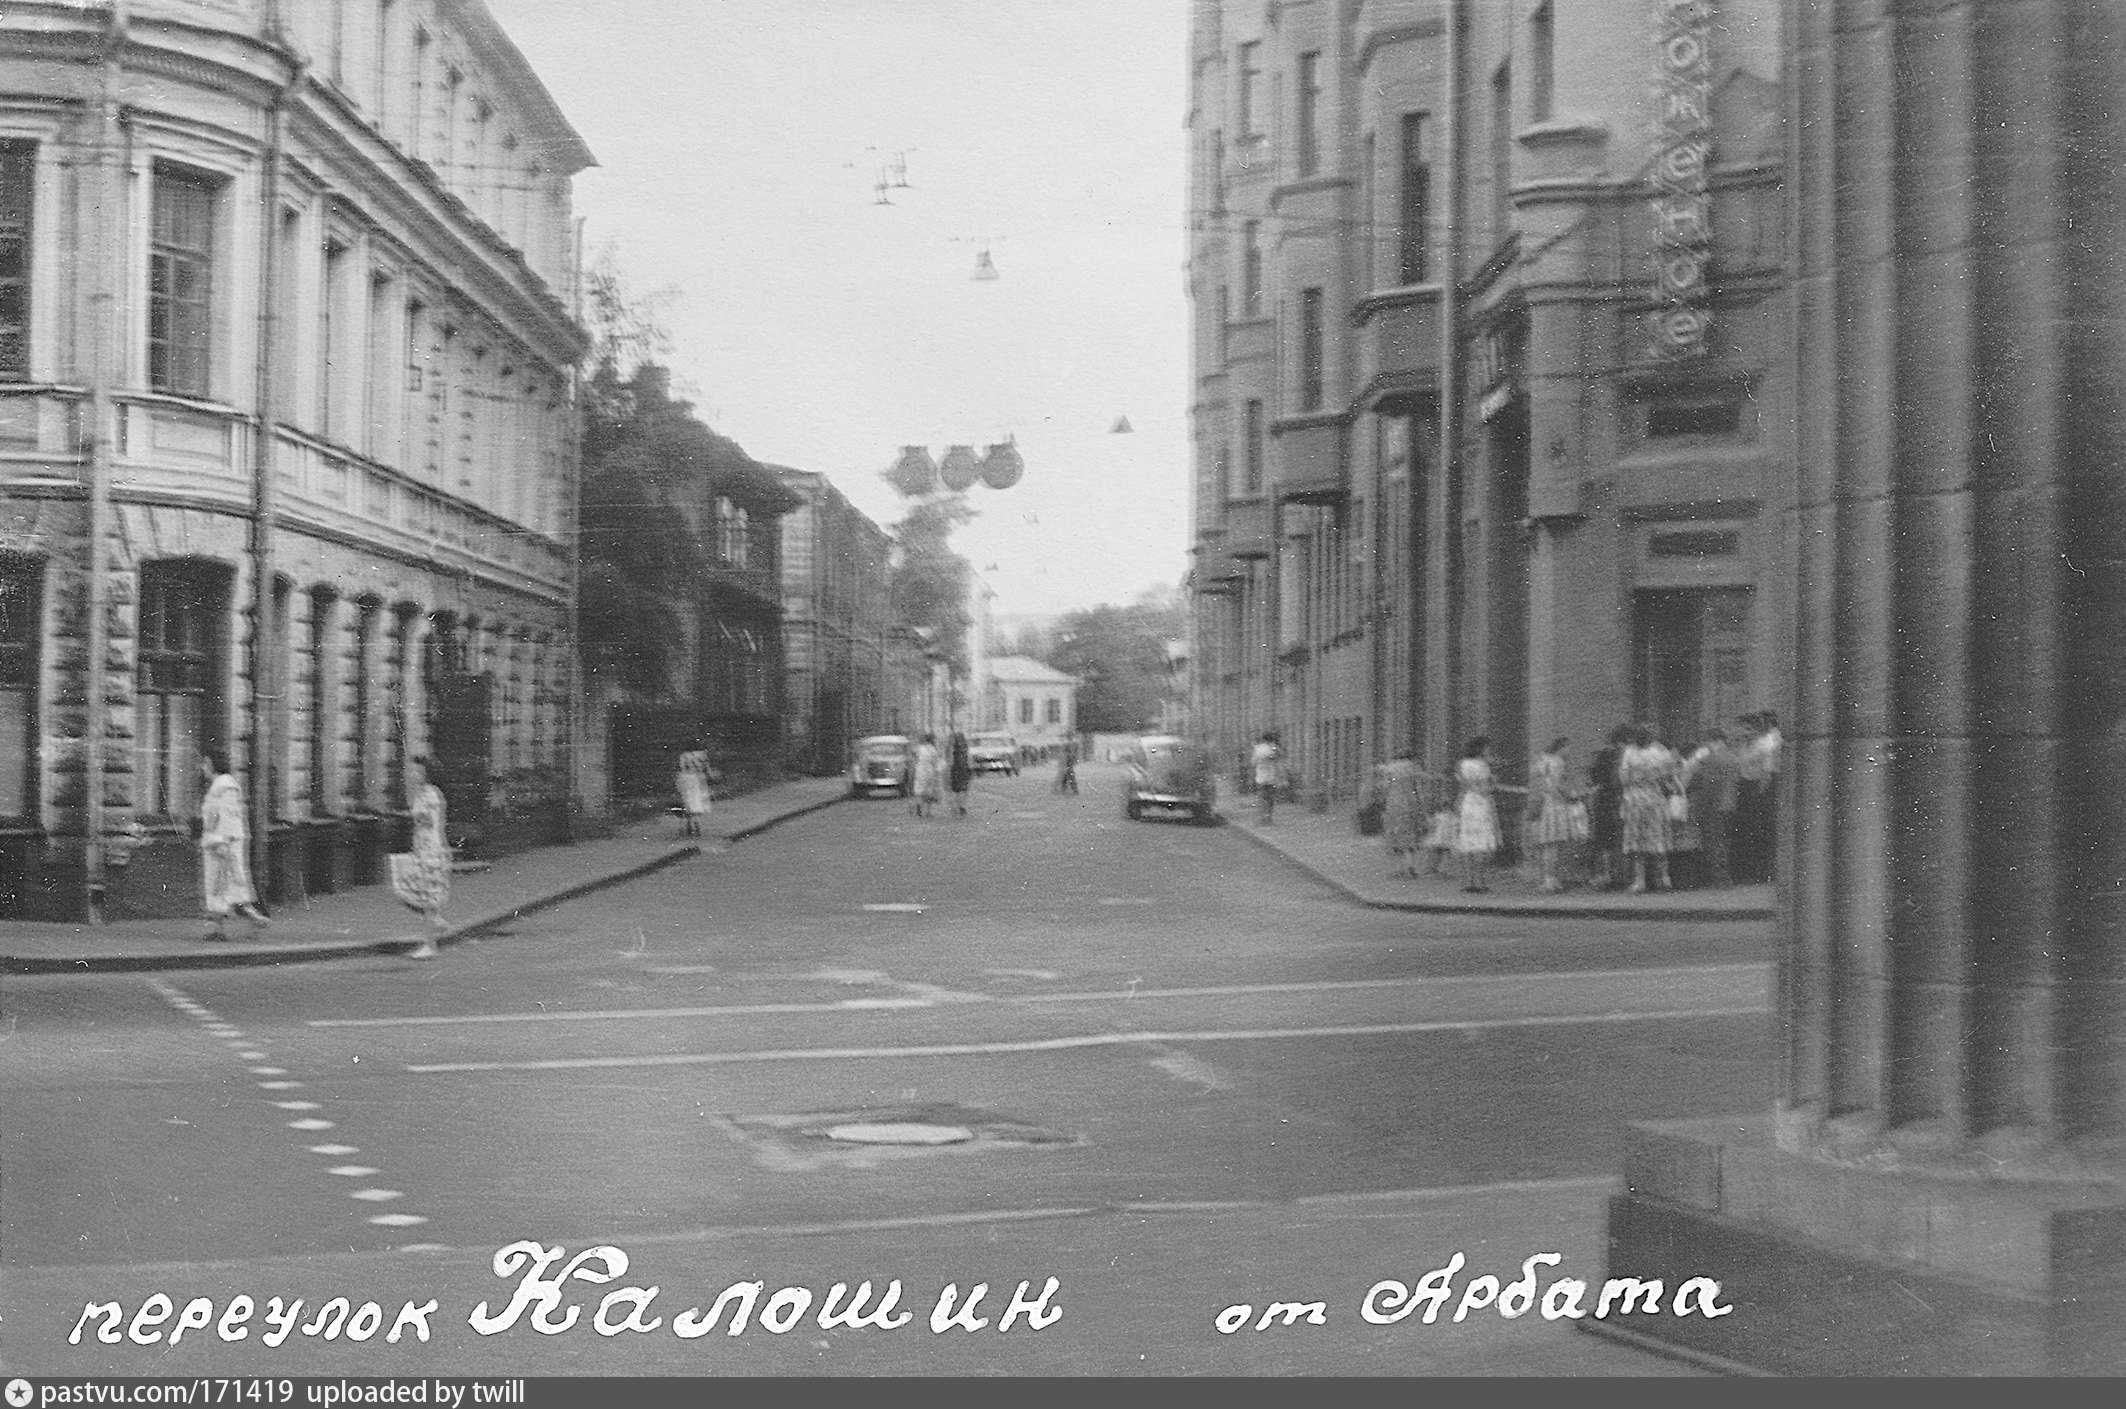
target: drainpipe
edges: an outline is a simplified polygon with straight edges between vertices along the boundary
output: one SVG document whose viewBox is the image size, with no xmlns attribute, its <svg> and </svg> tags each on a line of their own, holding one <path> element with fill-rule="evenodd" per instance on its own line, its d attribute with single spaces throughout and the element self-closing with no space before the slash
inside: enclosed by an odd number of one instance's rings
<svg viewBox="0 0 2126 1409">
<path fill-rule="evenodd" d="M 85 692 L 83 911 L 90 924 L 102 924 L 105 887 L 104 770 L 107 713 L 108 575 L 106 544 L 110 520 L 113 343 L 122 251 L 121 237 L 126 195 L 126 173 L 120 159 L 122 114 L 118 94 L 123 72 L 128 17 L 125 0 L 112 0 L 105 32 L 92 189 L 100 207 L 93 220 L 89 342 L 89 405 L 84 449 L 88 482 L 87 648 Z"/>
<path fill-rule="evenodd" d="M 1437 540 L 1444 573 L 1460 555 L 1445 551 L 1460 534 L 1460 497 L 1455 487 L 1459 423 L 1458 284 L 1462 255 L 1460 215 L 1466 164 L 1462 115 L 1466 33 L 1466 0 L 1452 0 L 1448 17 L 1444 144 L 1449 164 L 1442 210 L 1445 241 L 1440 318 L 1437 483 L 1442 512 L 1426 518 L 1437 523 Z M 1446 647 L 1451 640 L 1459 644 L 1460 632 L 1443 616 L 1439 655 L 1446 665 L 1447 697 L 1440 701 L 1427 701 L 1426 714 L 1445 723 L 1448 747 L 1456 745 L 1461 660 L 1447 657 Z M 1440 597 L 1445 613 L 1453 614 L 1466 595 L 1443 576 Z M 1428 757 L 1427 766 L 1445 761 Z"/>
<path fill-rule="evenodd" d="M 270 831 L 274 814 L 272 759 L 277 755 L 276 714 L 283 690 L 285 671 L 274 610 L 276 482 L 275 452 L 280 413 L 280 225 L 281 171 L 287 104 L 306 79 L 310 63 L 288 49 L 276 6 L 268 18 L 267 34 L 285 56 L 289 75 L 266 109 L 267 131 L 263 157 L 257 325 L 252 556 L 253 581 L 252 680 L 252 764 L 249 800 L 251 873 L 261 892 L 270 884 Z"/>
</svg>

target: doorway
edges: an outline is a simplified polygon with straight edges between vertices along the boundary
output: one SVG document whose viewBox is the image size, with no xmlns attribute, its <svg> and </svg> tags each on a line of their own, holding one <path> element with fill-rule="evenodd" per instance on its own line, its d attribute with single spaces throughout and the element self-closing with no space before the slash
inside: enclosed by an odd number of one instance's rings
<svg viewBox="0 0 2126 1409">
<path fill-rule="evenodd" d="M 1753 592 L 1748 588 L 1639 591 L 1634 607 L 1635 718 L 1652 724 L 1669 746 L 1687 754 L 1705 730 L 1728 723 L 1752 707 L 1749 650 Z"/>
</svg>

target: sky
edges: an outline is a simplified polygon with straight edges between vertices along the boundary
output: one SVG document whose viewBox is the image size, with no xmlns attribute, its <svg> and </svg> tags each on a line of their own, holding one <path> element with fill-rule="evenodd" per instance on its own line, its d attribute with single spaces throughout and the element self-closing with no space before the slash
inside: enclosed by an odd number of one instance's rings
<svg viewBox="0 0 2126 1409">
<path fill-rule="evenodd" d="M 574 183 L 588 262 L 607 248 L 634 294 L 653 298 L 668 334 L 675 385 L 707 423 L 763 462 L 823 472 L 863 512 L 888 527 L 904 508 L 882 476 L 905 444 L 983 446 L 1014 437 L 1027 466 L 1015 488 L 969 491 L 978 517 L 952 540 L 990 587 L 997 613 L 1056 614 L 1178 585 L 1187 565 L 1188 389 L 1185 204 L 1187 3 L 1174 0 L 486 0 L 599 162 Z M 908 183 L 877 204 L 878 173 L 900 161 Z M 985 247 L 1000 277 L 971 278 Z"/>
</svg>

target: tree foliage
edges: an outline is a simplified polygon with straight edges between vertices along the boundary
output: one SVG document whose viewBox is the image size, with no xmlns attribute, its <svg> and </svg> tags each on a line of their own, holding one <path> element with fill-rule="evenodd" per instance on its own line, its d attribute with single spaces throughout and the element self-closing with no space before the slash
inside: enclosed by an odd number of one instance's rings
<svg viewBox="0 0 2126 1409">
<path fill-rule="evenodd" d="M 976 515 L 963 496 L 955 494 L 924 497 L 912 501 L 905 515 L 893 527 L 898 546 L 891 581 L 891 604 L 895 623 L 924 631 L 933 646 L 944 653 L 956 675 L 967 669 L 968 602 L 971 579 L 971 564 L 949 546 L 950 533 Z"/>
<path fill-rule="evenodd" d="M 1170 670 L 1169 645 L 1186 634 L 1186 613 L 1179 592 L 1158 589 L 1122 606 L 1105 604 L 1067 614 L 1055 625 L 1046 664 L 1078 677 L 1077 718 L 1081 729 L 1090 732 L 1141 732 L 1159 724 L 1162 703 L 1173 698 L 1175 684 Z"/>
</svg>

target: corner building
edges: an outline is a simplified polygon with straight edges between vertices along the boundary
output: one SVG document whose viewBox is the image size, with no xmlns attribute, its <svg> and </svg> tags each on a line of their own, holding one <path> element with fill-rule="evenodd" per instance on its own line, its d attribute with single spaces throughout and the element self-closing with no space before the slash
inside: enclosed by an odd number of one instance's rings
<svg viewBox="0 0 2126 1409">
<path fill-rule="evenodd" d="M 251 802 L 254 878 L 279 900 L 381 879 L 381 855 L 402 844 L 406 760 L 425 753 L 441 764 L 459 839 L 507 797 L 565 798 L 572 694 L 569 543 L 576 463 L 572 376 L 585 342 L 574 316 L 570 177 L 592 159 L 517 52 L 477 0 L 133 0 L 125 4 L 33 3 L 0 11 L 0 641 L 0 915 L 191 914 L 199 900 L 189 830 L 202 750 L 226 750 Z"/>
<path fill-rule="evenodd" d="M 1551 737 L 1570 736 L 1576 772 L 1618 722 L 1651 719 L 1675 742 L 1773 702 L 1786 659 L 1773 576 L 1785 570 L 1775 511 L 1792 459 L 1781 432 L 1792 389 L 1783 354 L 1789 290 L 1782 211 L 1781 8 L 1775 1 L 1480 0 L 1199 0 L 1192 24 L 1191 286 L 1194 314 L 1193 718 L 1235 770 L 1254 735 L 1276 728 L 1302 788 L 1329 799 L 1357 792 L 1371 764 L 1406 750 L 1444 774 L 1469 736 L 1488 733 L 1509 784 Z"/>
</svg>

